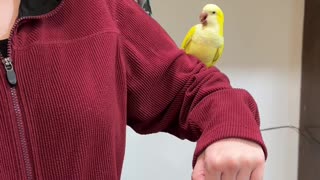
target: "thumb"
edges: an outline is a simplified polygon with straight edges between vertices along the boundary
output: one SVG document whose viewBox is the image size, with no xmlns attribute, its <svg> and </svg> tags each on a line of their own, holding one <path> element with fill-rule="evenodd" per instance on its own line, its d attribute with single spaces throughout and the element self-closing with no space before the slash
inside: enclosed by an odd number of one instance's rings
<svg viewBox="0 0 320 180">
<path fill-rule="evenodd" d="M 193 171 L 192 176 L 192 180 L 205 180 L 205 167 L 204 154 L 202 153 L 198 158 Z"/>
</svg>

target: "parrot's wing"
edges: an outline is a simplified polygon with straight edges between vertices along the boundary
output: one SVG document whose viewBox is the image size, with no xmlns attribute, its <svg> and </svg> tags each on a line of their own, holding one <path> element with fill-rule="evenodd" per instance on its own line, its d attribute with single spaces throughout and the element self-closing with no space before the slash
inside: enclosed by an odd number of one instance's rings
<svg viewBox="0 0 320 180">
<path fill-rule="evenodd" d="M 215 55 L 210 65 L 208 66 L 210 67 L 214 65 L 221 57 L 223 53 L 224 49 L 224 45 L 220 46 L 222 47 L 217 48 L 216 54 Z"/>
<path fill-rule="evenodd" d="M 186 50 L 191 41 L 194 34 L 196 30 L 196 26 L 193 26 L 193 28 L 192 26 L 186 35 L 182 43 L 181 48 L 184 50 Z"/>
</svg>

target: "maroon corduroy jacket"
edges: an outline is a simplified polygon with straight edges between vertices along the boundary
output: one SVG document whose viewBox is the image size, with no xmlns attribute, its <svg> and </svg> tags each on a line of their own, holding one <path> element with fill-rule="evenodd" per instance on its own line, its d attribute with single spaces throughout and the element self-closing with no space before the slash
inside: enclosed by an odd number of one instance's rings
<svg viewBox="0 0 320 180">
<path fill-rule="evenodd" d="M 198 156 L 208 145 L 222 138 L 234 137 L 247 139 L 259 143 L 267 154 L 259 128 L 260 123 L 256 103 L 249 93 L 244 90 L 232 88 L 227 77 L 216 68 L 207 69 L 196 59 L 181 51 L 163 29 L 132 0 L 98 0 L 94 1 L 84 0 L 75 1 L 67 0 L 22 0 L 18 19 L 12 31 L 9 41 L 9 58 L 3 59 L 4 65 L 0 70 L 0 180 L 14 179 L 41 180 L 59 179 L 74 180 L 91 180 L 95 179 L 120 180 L 125 148 L 126 124 L 142 135 L 159 132 L 167 132 L 179 138 L 197 142 L 193 164 Z"/>
</svg>

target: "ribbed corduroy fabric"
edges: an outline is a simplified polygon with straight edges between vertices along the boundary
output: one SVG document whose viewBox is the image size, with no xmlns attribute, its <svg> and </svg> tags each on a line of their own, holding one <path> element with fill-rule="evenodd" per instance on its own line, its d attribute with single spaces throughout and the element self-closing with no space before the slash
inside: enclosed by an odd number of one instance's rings
<svg viewBox="0 0 320 180">
<path fill-rule="evenodd" d="M 120 180 L 125 148 L 126 124 L 142 135 L 159 132 L 167 132 L 179 138 L 197 142 L 193 164 L 200 153 L 210 144 L 218 140 L 229 137 L 244 138 L 259 143 L 267 154 L 259 129 L 260 122 L 256 103 L 250 94 L 244 90 L 232 88 L 227 77 L 216 68 L 207 69 L 196 59 L 183 53 L 163 29 L 132 0 L 105 0 L 93 1 L 85 0 L 73 1 L 65 0 L 61 5 L 48 14 L 36 18 L 26 19 L 20 22 L 13 32 L 11 47 L 11 54 L 18 81 L 16 88 L 10 87 L 5 78 L 5 71 L 1 67 L 0 114 L 0 179 L 27 179 L 26 154 L 22 149 L 21 132 L 18 115 L 13 102 L 18 99 L 25 134 L 28 156 L 31 165 L 32 179 L 43 180 L 94 180 Z"/>
</svg>

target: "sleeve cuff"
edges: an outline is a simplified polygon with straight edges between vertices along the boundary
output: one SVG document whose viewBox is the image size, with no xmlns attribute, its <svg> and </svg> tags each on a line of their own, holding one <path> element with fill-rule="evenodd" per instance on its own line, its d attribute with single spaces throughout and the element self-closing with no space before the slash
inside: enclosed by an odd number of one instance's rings
<svg viewBox="0 0 320 180">
<path fill-rule="evenodd" d="M 204 150 L 210 145 L 217 141 L 228 138 L 234 138 L 243 139 L 255 142 L 261 146 L 263 150 L 265 155 L 265 159 L 267 159 L 267 149 L 263 141 L 260 129 L 256 128 L 243 127 L 239 126 L 224 125 L 220 125 L 208 131 L 203 133 L 197 142 L 197 145 L 195 151 L 193 160 L 192 165 L 194 167 L 197 161 L 197 159 Z"/>
</svg>

